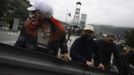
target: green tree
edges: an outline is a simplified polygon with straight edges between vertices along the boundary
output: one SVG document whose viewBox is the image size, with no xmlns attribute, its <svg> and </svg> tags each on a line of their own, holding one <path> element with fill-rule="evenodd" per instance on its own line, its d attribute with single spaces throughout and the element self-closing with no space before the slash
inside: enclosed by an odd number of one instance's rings
<svg viewBox="0 0 134 75">
<path fill-rule="evenodd" d="M 1 6 L 0 11 L 1 11 L 0 14 L 0 20 L 4 19 L 4 21 L 8 23 L 9 22 L 15 18 L 18 18 L 23 21 L 25 18 L 26 20 L 27 14 L 28 16 L 27 7 L 30 5 L 28 0 L 1 0 L 0 3 L 0 8 Z"/>
<path fill-rule="evenodd" d="M 8 7 L 6 4 L 7 4 L 8 0 L 1 0 L 0 3 L 0 20 L 4 15 L 4 14 Z"/>
<path fill-rule="evenodd" d="M 134 29 L 131 30 L 127 32 L 126 32 L 125 36 L 126 42 L 127 45 L 133 48 L 134 48 Z"/>
</svg>

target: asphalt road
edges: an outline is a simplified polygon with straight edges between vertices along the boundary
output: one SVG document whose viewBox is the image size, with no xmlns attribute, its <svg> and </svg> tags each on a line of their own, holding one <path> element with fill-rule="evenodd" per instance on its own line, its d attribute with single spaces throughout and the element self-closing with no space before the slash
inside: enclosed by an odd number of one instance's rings
<svg viewBox="0 0 134 75">
<path fill-rule="evenodd" d="M 16 41 L 19 35 L 19 30 L 18 32 L 10 31 L 0 30 L 0 42 L 3 43 L 11 45 L 13 45 Z"/>
<path fill-rule="evenodd" d="M 18 38 L 20 31 L 17 32 L 11 31 L 0 30 L 0 42 L 6 44 L 10 45 L 14 45 L 14 44 Z M 68 46 L 70 49 L 70 47 L 74 41 L 78 36 L 72 36 L 70 37 L 71 41 L 68 41 Z"/>
</svg>

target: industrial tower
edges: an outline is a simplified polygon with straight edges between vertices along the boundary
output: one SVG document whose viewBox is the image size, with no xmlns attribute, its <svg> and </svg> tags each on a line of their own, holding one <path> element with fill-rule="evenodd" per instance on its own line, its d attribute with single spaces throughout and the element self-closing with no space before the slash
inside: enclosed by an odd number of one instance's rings
<svg viewBox="0 0 134 75">
<path fill-rule="evenodd" d="M 86 23 L 87 15 L 87 14 L 81 14 L 81 19 L 80 24 L 82 27 L 83 29 Z"/>
<path fill-rule="evenodd" d="M 74 17 L 72 21 L 72 25 L 74 26 L 79 25 L 80 17 L 80 8 L 82 4 L 81 2 L 77 2 L 76 5 L 76 7 Z"/>
</svg>

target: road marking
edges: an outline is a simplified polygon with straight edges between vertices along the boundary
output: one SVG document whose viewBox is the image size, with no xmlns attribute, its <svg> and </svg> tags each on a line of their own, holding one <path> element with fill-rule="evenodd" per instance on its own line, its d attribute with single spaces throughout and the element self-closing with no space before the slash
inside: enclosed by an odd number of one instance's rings
<svg viewBox="0 0 134 75">
<path fill-rule="evenodd" d="M 3 41 L 5 42 L 1 42 L 7 44 L 15 43 L 17 41 Z"/>
</svg>

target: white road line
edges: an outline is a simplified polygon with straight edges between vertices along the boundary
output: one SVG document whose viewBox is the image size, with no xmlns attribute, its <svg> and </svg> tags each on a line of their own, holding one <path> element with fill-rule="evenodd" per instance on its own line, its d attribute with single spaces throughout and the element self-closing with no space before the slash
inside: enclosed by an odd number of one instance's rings
<svg viewBox="0 0 134 75">
<path fill-rule="evenodd" d="M 15 43 L 17 41 L 5 41 L 1 43 L 11 44 L 9 43 Z"/>
</svg>

